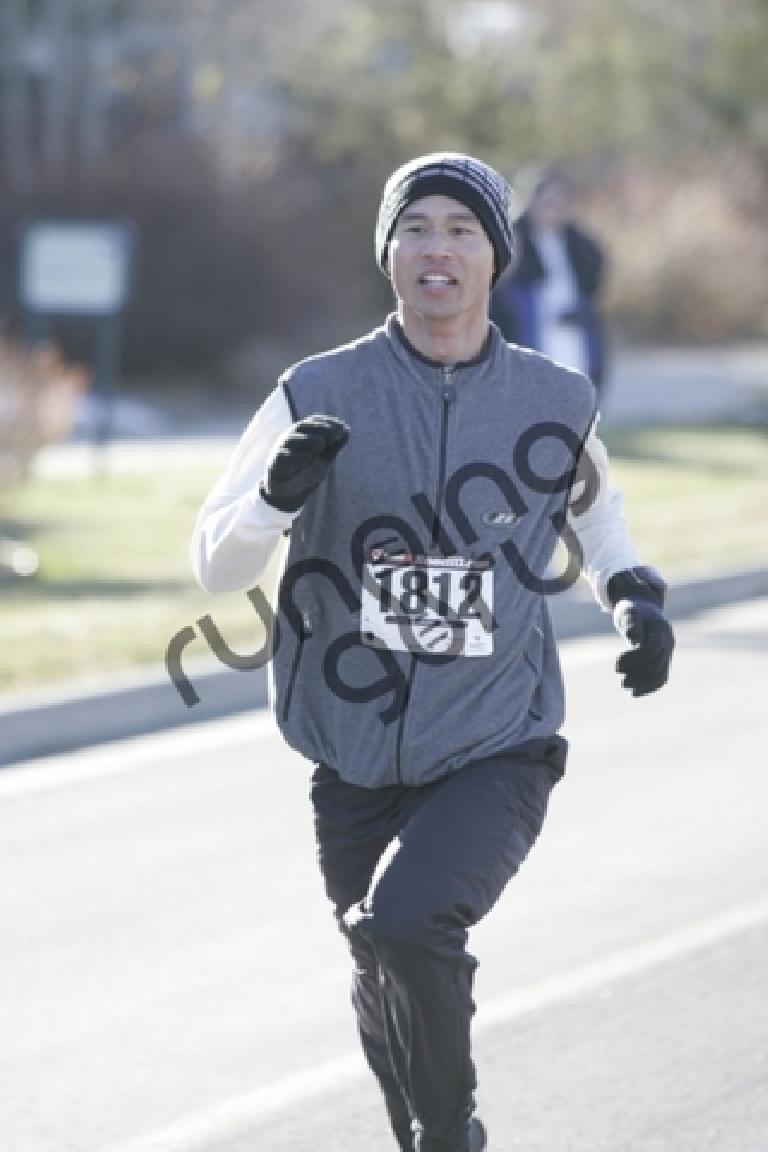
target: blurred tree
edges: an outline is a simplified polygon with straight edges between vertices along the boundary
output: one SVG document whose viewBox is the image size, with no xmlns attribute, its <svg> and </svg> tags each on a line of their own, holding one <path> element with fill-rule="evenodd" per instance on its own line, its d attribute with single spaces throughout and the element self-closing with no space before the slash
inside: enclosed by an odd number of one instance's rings
<svg viewBox="0 0 768 1152">
<path fill-rule="evenodd" d="M 269 339 L 300 352 L 354 332 L 388 305 L 388 286 L 372 265 L 372 226 L 382 182 L 393 167 L 418 152 L 450 147 L 478 152 L 510 175 L 529 162 L 558 158 L 574 165 L 596 202 L 610 231 L 622 238 L 635 225 L 639 237 L 652 218 L 667 247 L 648 269 L 644 331 L 692 331 L 679 309 L 651 305 L 654 277 L 678 289 L 696 264 L 696 234 L 719 227 L 723 249 L 711 240 L 707 260 L 726 267 L 730 250 L 749 251 L 747 236 L 767 234 L 768 148 L 768 0 L 742 0 L 734 7 L 712 0 L 373 0 L 283 0 L 278 11 L 265 0 L 0 0 L 0 192 L 0 252 L 6 285 L 0 301 L 10 311 L 13 228 L 19 215 L 34 212 L 127 214 L 136 219 L 141 235 L 138 292 L 127 331 L 128 362 L 134 369 L 214 366 L 243 341 Z M 729 331 L 768 331 L 759 285 L 731 294 L 743 320 L 725 308 Z M 689 189 L 701 218 L 692 222 L 678 259 L 679 212 L 668 195 L 674 185 Z M 631 291 L 620 297 L 640 309 L 640 293 Z M 705 308 L 718 307 L 714 282 Z"/>
<path fill-rule="evenodd" d="M 700 64 L 692 79 L 691 98 L 701 106 L 711 142 L 742 147 L 760 159 L 764 174 L 768 174 L 768 0 L 743 0 L 735 10 L 724 7 L 715 0 L 706 0 L 706 44 L 702 44 Z M 694 26 L 691 35 L 701 42 L 702 32 Z M 695 26 L 695 10 L 691 14 L 691 24 Z"/>
</svg>

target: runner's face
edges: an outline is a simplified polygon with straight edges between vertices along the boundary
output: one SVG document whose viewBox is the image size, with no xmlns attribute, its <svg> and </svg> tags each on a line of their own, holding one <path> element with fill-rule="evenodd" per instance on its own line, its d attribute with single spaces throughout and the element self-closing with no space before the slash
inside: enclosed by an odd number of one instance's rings
<svg viewBox="0 0 768 1152">
<path fill-rule="evenodd" d="M 389 269 L 395 293 L 403 306 L 425 320 L 444 321 L 487 317 L 494 258 L 493 246 L 477 217 L 459 201 L 443 195 L 426 196 L 408 206 L 399 217 L 389 247 Z"/>
</svg>

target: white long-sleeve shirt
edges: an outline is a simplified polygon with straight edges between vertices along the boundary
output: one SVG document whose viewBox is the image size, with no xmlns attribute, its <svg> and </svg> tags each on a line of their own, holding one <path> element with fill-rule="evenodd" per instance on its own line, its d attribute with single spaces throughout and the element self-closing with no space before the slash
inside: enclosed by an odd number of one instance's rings
<svg viewBox="0 0 768 1152">
<path fill-rule="evenodd" d="M 258 583 L 285 532 L 289 530 L 297 513 L 283 513 L 270 506 L 258 494 L 273 447 L 294 422 L 283 388 L 277 386 L 250 421 L 225 470 L 206 499 L 198 515 L 190 547 L 190 556 L 196 579 L 205 590 L 217 594 L 249 588 Z M 576 515 L 572 506 L 584 487 L 578 478 L 572 493 L 569 520 L 583 551 L 582 575 L 588 580 L 594 596 L 605 610 L 610 608 L 605 585 L 613 574 L 641 563 L 630 537 L 624 516 L 621 492 L 609 487 L 607 452 L 593 426 L 585 446 L 599 479 L 596 495 L 588 510 Z"/>
</svg>

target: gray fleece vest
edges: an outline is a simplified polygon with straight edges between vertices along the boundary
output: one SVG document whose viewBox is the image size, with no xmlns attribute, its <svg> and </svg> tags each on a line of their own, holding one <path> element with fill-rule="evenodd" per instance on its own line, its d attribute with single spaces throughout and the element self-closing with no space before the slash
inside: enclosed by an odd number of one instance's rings
<svg viewBox="0 0 768 1152">
<path fill-rule="evenodd" d="M 485 353 L 474 362 L 448 368 L 422 358 L 406 345 L 393 316 L 384 325 L 357 342 L 295 364 L 280 380 L 295 419 L 320 412 L 341 418 L 350 426 L 350 439 L 293 524 L 280 584 L 271 685 L 272 705 L 285 740 L 308 759 L 328 763 L 346 781 L 365 787 L 425 784 L 475 760 L 555 736 L 564 719 L 563 685 L 546 599 L 558 586 L 545 573 L 561 527 L 575 468 L 594 414 L 594 391 L 588 379 L 527 350 L 507 344 L 493 325 Z M 362 643 L 360 617 L 364 564 L 375 548 L 422 557 L 460 557 L 491 568 L 493 574 L 492 655 L 476 657 L 378 649 Z"/>
</svg>

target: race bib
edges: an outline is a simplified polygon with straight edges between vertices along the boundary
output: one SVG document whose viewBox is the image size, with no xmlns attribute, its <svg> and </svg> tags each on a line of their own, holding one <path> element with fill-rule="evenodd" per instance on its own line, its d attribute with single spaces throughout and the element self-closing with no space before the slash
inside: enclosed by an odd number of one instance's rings
<svg viewBox="0 0 768 1152">
<path fill-rule="evenodd" d="M 365 566 L 362 596 L 361 625 L 361 642 L 371 647 L 425 654 L 477 657 L 490 656 L 493 652 L 493 561 L 489 558 L 434 557 L 406 554 L 390 554 L 381 549 L 372 549 Z"/>
</svg>

